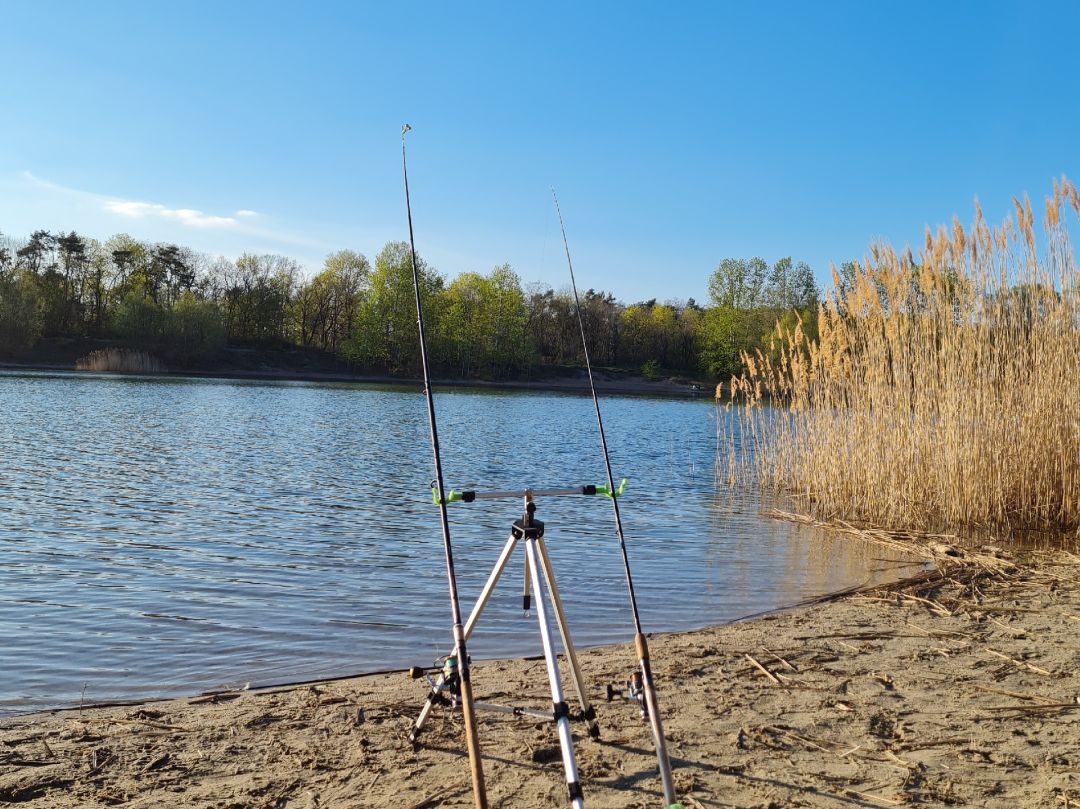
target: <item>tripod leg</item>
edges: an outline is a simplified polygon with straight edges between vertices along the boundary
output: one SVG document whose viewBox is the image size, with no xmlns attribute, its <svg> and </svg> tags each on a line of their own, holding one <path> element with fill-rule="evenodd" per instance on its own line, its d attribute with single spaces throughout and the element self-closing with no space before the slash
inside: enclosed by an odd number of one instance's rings
<svg viewBox="0 0 1080 809">
<path fill-rule="evenodd" d="M 518 539 L 511 534 L 506 543 L 490 575 L 481 592 L 480 596 L 465 625 L 464 630 L 466 639 L 470 638 L 476 623 L 480 615 L 490 598 L 492 592 L 507 564 L 512 553 L 516 546 Z"/>
<path fill-rule="evenodd" d="M 558 591 L 553 568 L 543 539 L 539 538 L 537 542 L 540 559 L 549 593 L 555 608 L 557 623 L 561 636 L 563 647 L 566 653 L 574 685 L 583 714 L 587 722 L 590 738 L 599 738 L 600 730 L 595 717 L 595 711 L 588 702 L 584 681 L 570 634 L 569 627 Z"/>
<path fill-rule="evenodd" d="M 566 704 L 561 683 L 554 646 L 552 642 L 545 603 L 541 587 L 538 554 L 535 539 L 525 538 L 525 549 L 530 562 L 530 571 L 536 611 L 544 650 L 553 703 L 553 715 L 556 722 L 564 766 L 570 803 L 573 809 L 583 809 L 582 793 L 574 755 L 568 708 Z"/>
<path fill-rule="evenodd" d="M 471 636 L 480 615 L 487 603 L 517 543 L 517 538 L 511 535 L 507 541 L 464 627 L 463 633 L 466 640 Z M 440 673 L 436 680 L 435 687 L 430 690 L 429 694 L 409 736 L 409 741 L 414 744 L 440 694 L 440 689 L 445 683 L 444 674 Z"/>
</svg>

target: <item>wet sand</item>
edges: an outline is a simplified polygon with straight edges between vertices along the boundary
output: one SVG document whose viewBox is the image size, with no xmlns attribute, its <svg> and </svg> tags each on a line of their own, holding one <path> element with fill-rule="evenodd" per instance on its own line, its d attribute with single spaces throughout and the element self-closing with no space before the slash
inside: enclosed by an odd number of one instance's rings
<svg viewBox="0 0 1080 809">
<path fill-rule="evenodd" d="M 1016 560 L 996 550 L 956 557 L 950 548 L 930 549 L 938 567 L 915 580 L 846 595 L 759 619 L 697 631 L 656 636 L 650 643 L 679 796 L 687 807 L 881 807 L 886 805 L 1080 808 L 1080 557 L 1062 551 L 1033 553 Z M 45 809 L 112 806 L 234 809 L 472 806 L 459 714 L 437 707 L 415 750 L 406 736 L 427 692 L 423 683 L 396 672 L 280 689 L 222 694 L 138 705 L 49 712 L 0 721 L 0 801 Z M 651 738 L 634 702 L 605 701 L 606 685 L 623 683 L 636 664 L 631 643 L 580 652 L 584 674 L 603 734 L 597 742 L 575 723 L 575 745 L 587 807 L 661 807 L 662 803 Z M 551 721 L 483 712 L 480 730 L 491 807 L 557 807 L 566 805 L 564 778 Z M 543 662 L 537 659 L 479 662 L 473 669 L 477 699 L 514 705 L 551 706 Z"/>
</svg>

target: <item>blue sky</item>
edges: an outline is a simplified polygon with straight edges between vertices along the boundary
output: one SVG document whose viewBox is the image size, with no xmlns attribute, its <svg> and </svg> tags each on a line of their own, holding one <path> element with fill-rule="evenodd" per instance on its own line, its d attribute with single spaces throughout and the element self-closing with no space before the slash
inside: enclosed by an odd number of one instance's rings
<svg viewBox="0 0 1080 809">
<path fill-rule="evenodd" d="M 418 250 L 448 276 L 510 262 L 526 282 L 567 283 L 550 187 L 558 190 L 581 286 L 611 290 L 622 299 L 705 297 L 707 277 L 724 256 L 792 257 L 809 262 L 824 285 L 830 264 L 861 256 L 874 238 L 918 245 L 925 225 L 970 218 L 975 194 L 992 221 L 1007 214 L 1012 194 L 1043 199 L 1056 175 L 1079 178 L 1080 76 L 1074 59 L 1080 5 L 1065 3 L 624 3 L 462 4 L 54 2 L 0 0 L 0 87 L 0 232 L 23 237 L 36 228 L 75 230 L 101 239 L 119 231 L 233 257 L 245 251 L 289 254 L 315 271 L 329 251 L 349 247 L 373 257 L 385 242 L 407 235 L 400 172 L 400 125 L 411 123 L 409 159 Z"/>
</svg>

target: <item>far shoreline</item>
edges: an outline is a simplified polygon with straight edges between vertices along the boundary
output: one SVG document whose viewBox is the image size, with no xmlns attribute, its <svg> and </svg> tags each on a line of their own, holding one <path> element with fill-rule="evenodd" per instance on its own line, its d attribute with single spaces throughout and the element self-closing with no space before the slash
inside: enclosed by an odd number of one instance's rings
<svg viewBox="0 0 1080 809">
<path fill-rule="evenodd" d="M 254 370 L 232 369 L 219 371 L 192 369 L 167 370 L 159 373 L 143 373 L 130 375 L 165 377 L 182 377 L 247 381 L 315 382 L 384 385 L 394 385 L 422 389 L 422 381 L 416 378 L 374 374 L 319 371 L 296 371 L 280 368 Z M 596 370 L 594 375 L 597 392 L 617 395 L 650 396 L 673 398 L 699 398 L 712 388 L 695 383 L 676 382 L 669 379 L 652 381 L 627 372 L 612 373 L 606 370 Z M 556 393 L 589 394 L 587 374 L 581 369 L 575 376 L 545 376 L 532 379 L 504 380 L 490 380 L 434 377 L 432 382 L 435 387 L 489 390 L 511 390 Z M 123 376 L 124 372 L 79 371 L 73 365 L 54 363 L 23 363 L 0 360 L 0 371 L 87 374 L 114 373 Z"/>
</svg>

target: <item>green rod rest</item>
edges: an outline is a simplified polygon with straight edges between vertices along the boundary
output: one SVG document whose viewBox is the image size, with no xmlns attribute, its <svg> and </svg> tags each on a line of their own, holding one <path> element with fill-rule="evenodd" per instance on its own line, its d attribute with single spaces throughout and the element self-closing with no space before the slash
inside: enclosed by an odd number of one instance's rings
<svg viewBox="0 0 1080 809">
<path fill-rule="evenodd" d="M 623 495 L 627 483 L 627 479 L 623 477 L 618 487 L 613 493 L 607 484 L 601 484 L 596 486 L 596 493 L 613 499 Z"/>
</svg>

